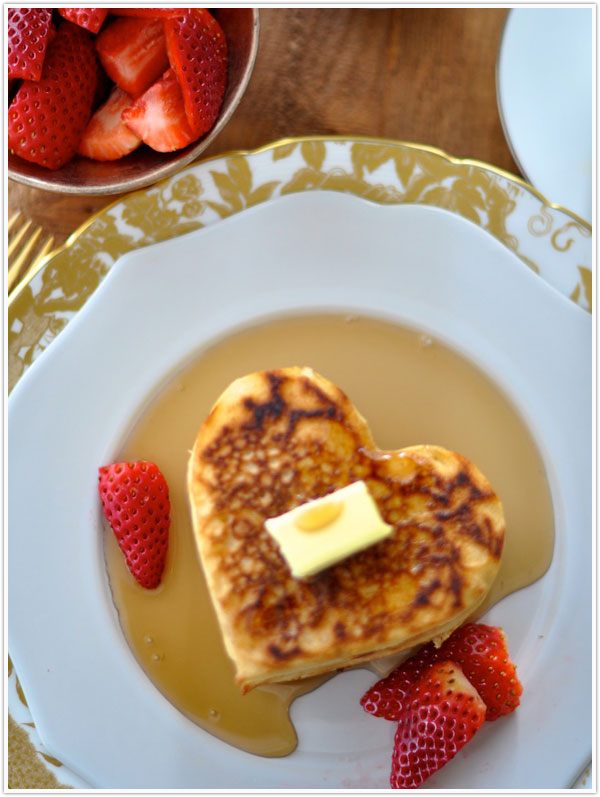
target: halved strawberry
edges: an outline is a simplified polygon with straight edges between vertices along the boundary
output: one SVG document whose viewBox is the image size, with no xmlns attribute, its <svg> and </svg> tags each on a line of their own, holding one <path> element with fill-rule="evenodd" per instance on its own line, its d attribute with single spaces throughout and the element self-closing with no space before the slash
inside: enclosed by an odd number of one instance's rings
<svg viewBox="0 0 600 797">
<path fill-rule="evenodd" d="M 486 707 L 480 696 L 461 670 L 460 666 L 449 661 L 443 661 L 435 664 L 420 677 L 413 686 L 406 707 L 400 717 L 395 737 L 390 781 L 391 787 L 403 789 L 416 788 L 454 757 L 474 735 L 484 722 Z"/>
<path fill-rule="evenodd" d="M 140 585 L 148 589 L 154 589 L 160 584 L 166 561 L 170 523 L 170 504 L 168 487 L 163 475 L 154 463 L 139 461 L 112 464 L 99 469 L 99 493 L 104 513 L 125 556 L 129 569 Z"/>
<path fill-rule="evenodd" d="M 96 48 L 101 62 L 106 72 L 116 85 L 133 97 L 138 97 L 152 85 L 169 67 L 163 22 L 158 19 L 141 19 L 124 17 L 113 21 L 105 27 L 96 40 Z"/>
<path fill-rule="evenodd" d="M 188 9 L 180 8 L 125 8 L 118 7 L 109 9 L 110 13 L 119 16 L 155 18 L 167 18 L 180 16 L 185 13 Z"/>
<path fill-rule="evenodd" d="M 59 8 L 58 13 L 66 19 L 95 34 L 100 30 L 108 13 L 108 9 L 104 8 Z"/>
<path fill-rule="evenodd" d="M 41 79 L 44 60 L 52 29 L 52 10 L 47 8 L 9 8 L 7 14 L 8 76 L 9 80 L 19 78 L 36 81 Z"/>
<path fill-rule="evenodd" d="M 72 158 L 91 115 L 92 104 L 98 78 L 98 66 L 90 34 L 81 28 L 65 21 L 61 25 L 46 54 L 42 77 L 39 81 L 23 80 L 8 110 L 8 149 L 25 159 L 51 169 L 58 169 Z"/>
<path fill-rule="evenodd" d="M 129 107 L 134 100 L 115 85 L 108 99 L 93 115 L 81 139 L 77 150 L 79 154 L 98 161 L 109 161 L 121 158 L 133 151 L 141 144 L 141 139 L 134 134 L 124 123 L 121 118 L 122 111 Z"/>
<path fill-rule="evenodd" d="M 213 126 L 222 105 L 227 79 L 227 45 L 224 33 L 216 19 L 205 9 L 187 9 L 184 16 L 164 21 L 169 61 L 175 72 L 182 88 L 186 112 L 190 125 L 199 137 Z"/>
<path fill-rule="evenodd" d="M 361 706 L 370 714 L 393 721 L 398 721 L 404 710 L 413 685 L 424 672 L 431 667 L 435 660 L 435 648 L 430 643 L 409 658 L 399 666 L 389 675 L 375 683 L 363 696 L 360 701 Z"/>
<path fill-rule="evenodd" d="M 181 90 L 173 69 L 168 69 L 163 76 L 129 107 L 122 114 L 122 118 L 126 125 L 150 147 L 158 152 L 170 152 L 186 146 L 197 138 L 190 127 L 186 115 Z"/>
<path fill-rule="evenodd" d="M 443 643 L 438 652 L 439 658 L 448 658 L 460 665 L 468 679 L 477 690 L 487 706 L 486 720 L 490 721 L 513 712 L 520 703 L 520 696 L 523 690 L 516 673 L 516 669 L 509 656 L 506 637 L 502 629 L 479 623 L 470 623 L 459 628 Z"/>
<path fill-rule="evenodd" d="M 490 721 L 511 712 L 519 705 L 522 686 L 516 674 L 516 669 L 509 657 L 504 632 L 499 628 L 478 623 L 470 623 L 459 628 L 437 649 L 432 642 L 426 645 L 385 678 L 381 679 L 364 694 L 360 702 L 366 712 L 391 720 L 398 720 L 403 710 L 412 685 L 429 666 L 438 661 L 445 659 L 453 661 L 461 666 L 466 676 L 482 697 L 487 707 L 486 720 Z"/>
</svg>

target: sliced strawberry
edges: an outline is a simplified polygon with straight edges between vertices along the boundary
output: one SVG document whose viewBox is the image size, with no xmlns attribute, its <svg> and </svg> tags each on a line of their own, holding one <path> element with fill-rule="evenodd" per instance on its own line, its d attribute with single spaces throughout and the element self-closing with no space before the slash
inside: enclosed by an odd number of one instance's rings
<svg viewBox="0 0 600 797">
<path fill-rule="evenodd" d="M 406 706 L 406 701 L 414 684 L 423 673 L 430 668 L 436 659 L 433 644 L 429 644 L 405 661 L 390 674 L 373 685 L 363 696 L 360 701 L 361 706 L 370 714 L 393 721 L 398 721 Z"/>
<path fill-rule="evenodd" d="M 186 146 L 197 138 L 187 122 L 181 89 L 173 70 L 169 68 L 163 76 L 129 107 L 122 113 L 122 119 L 131 130 L 153 149 L 160 152 L 170 152 Z"/>
<path fill-rule="evenodd" d="M 109 77 L 125 92 L 137 98 L 152 85 L 169 67 L 163 22 L 156 19 L 121 18 L 113 21 L 101 32 L 96 41 L 96 47 L 101 63 Z"/>
<path fill-rule="evenodd" d="M 152 18 L 169 18 L 183 15 L 189 9 L 179 8 L 112 8 L 108 11 L 117 16 Z"/>
<path fill-rule="evenodd" d="M 205 9 L 188 9 L 183 17 L 166 20 L 164 24 L 167 41 L 167 49 L 170 63 L 175 71 L 183 91 L 186 113 L 191 126 L 199 137 L 212 127 L 217 117 L 223 101 L 227 77 L 227 43 L 223 32 L 217 20 Z"/>
<path fill-rule="evenodd" d="M 413 686 L 405 709 L 400 717 L 395 737 L 390 782 L 392 788 L 408 789 L 416 788 L 453 758 L 474 735 L 484 722 L 486 708 L 483 701 L 457 664 L 446 660 L 435 664 L 420 677 Z"/>
<path fill-rule="evenodd" d="M 141 139 L 134 134 L 123 122 L 120 114 L 133 103 L 132 98 L 115 85 L 108 99 L 93 115 L 81 139 L 77 150 L 79 154 L 98 161 L 109 161 L 121 158 L 133 151 L 141 144 Z"/>
<path fill-rule="evenodd" d="M 83 29 L 68 22 L 63 22 L 47 50 L 42 77 L 38 82 L 23 80 L 8 110 L 8 145 L 10 150 L 24 159 L 51 169 L 58 169 L 72 158 L 91 115 L 92 104 L 98 78 L 98 67 L 91 35 Z"/>
<path fill-rule="evenodd" d="M 97 34 L 101 27 L 108 13 L 108 9 L 104 8 L 59 8 L 58 13 L 69 21 L 82 27 L 92 33 Z"/>
<path fill-rule="evenodd" d="M 475 623 L 469 623 L 455 631 L 443 644 L 438 652 L 439 657 L 448 658 L 460 665 L 468 679 L 477 690 L 487 706 L 486 721 L 494 720 L 515 710 L 520 703 L 520 696 L 523 690 L 516 673 L 516 669 L 509 657 L 505 633 L 501 628 Z"/>
<path fill-rule="evenodd" d="M 113 464 L 99 469 L 99 493 L 104 513 L 116 537 L 131 572 L 140 585 L 148 589 L 154 589 L 160 584 L 166 561 L 170 523 L 170 505 L 168 488 L 163 475 L 154 463 L 140 461 Z"/>
<path fill-rule="evenodd" d="M 476 623 L 470 623 L 459 628 L 437 649 L 432 642 L 427 644 L 390 674 L 379 681 L 364 694 L 360 702 L 366 711 L 376 716 L 397 721 L 403 710 L 412 685 L 429 666 L 443 659 L 454 661 L 461 666 L 465 674 L 487 705 L 486 720 L 490 721 L 511 712 L 519 705 L 522 686 L 516 674 L 516 669 L 509 657 L 504 632 L 499 628 Z"/>
<path fill-rule="evenodd" d="M 7 13 L 8 79 L 19 78 L 36 81 L 41 79 L 44 60 L 52 29 L 52 10 L 47 8 L 9 8 Z"/>
</svg>

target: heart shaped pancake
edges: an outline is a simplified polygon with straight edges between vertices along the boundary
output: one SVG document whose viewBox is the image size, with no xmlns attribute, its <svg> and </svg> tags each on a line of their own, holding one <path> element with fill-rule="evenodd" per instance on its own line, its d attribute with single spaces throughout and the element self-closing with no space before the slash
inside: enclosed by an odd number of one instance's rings
<svg viewBox="0 0 600 797">
<path fill-rule="evenodd" d="M 413 446 L 396 451 L 379 451 L 366 422 L 343 391 L 311 369 L 294 367 L 254 373 L 236 380 L 221 395 L 197 435 L 188 468 L 188 489 L 196 543 L 228 654 L 236 666 L 236 679 L 243 693 L 260 684 L 293 680 L 348 667 L 408 649 L 432 639 L 440 643 L 476 609 L 487 593 L 499 569 L 505 526 L 501 502 L 479 469 L 460 454 L 432 445 Z M 276 543 L 265 528 L 265 520 L 359 480 L 365 482 L 384 520 L 395 528 L 391 536 L 304 580 L 294 578 Z"/>
</svg>

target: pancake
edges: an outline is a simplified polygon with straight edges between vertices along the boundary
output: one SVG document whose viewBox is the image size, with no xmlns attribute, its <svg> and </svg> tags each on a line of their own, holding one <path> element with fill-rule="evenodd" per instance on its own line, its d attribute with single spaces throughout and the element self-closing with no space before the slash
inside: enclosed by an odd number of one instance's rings
<svg viewBox="0 0 600 797">
<path fill-rule="evenodd" d="M 432 639 L 438 644 L 469 617 L 485 597 L 497 573 L 504 540 L 504 518 L 501 502 L 482 473 L 463 456 L 435 445 L 413 446 L 396 451 L 379 451 L 366 422 L 343 391 L 311 369 L 294 367 L 249 374 L 233 382 L 222 394 L 199 430 L 188 465 L 188 491 L 197 546 L 227 652 L 235 664 L 237 681 L 243 693 L 260 684 L 294 680 L 341 669 L 408 649 Z M 295 579 L 263 522 L 360 479 L 365 482 L 384 520 L 395 528 L 388 538 L 307 579 Z"/>
</svg>

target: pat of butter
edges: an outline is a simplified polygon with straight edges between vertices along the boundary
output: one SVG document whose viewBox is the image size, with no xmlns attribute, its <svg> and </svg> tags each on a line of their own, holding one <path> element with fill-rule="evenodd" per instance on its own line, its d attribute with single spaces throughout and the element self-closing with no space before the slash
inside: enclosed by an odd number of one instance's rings
<svg viewBox="0 0 600 797">
<path fill-rule="evenodd" d="M 328 495 L 304 504 L 278 517 L 266 520 L 265 527 L 279 545 L 282 554 L 290 567 L 293 576 L 299 578 L 310 576 L 383 539 L 391 534 L 393 527 L 383 521 L 376 504 L 363 481 L 357 481 Z"/>
</svg>

